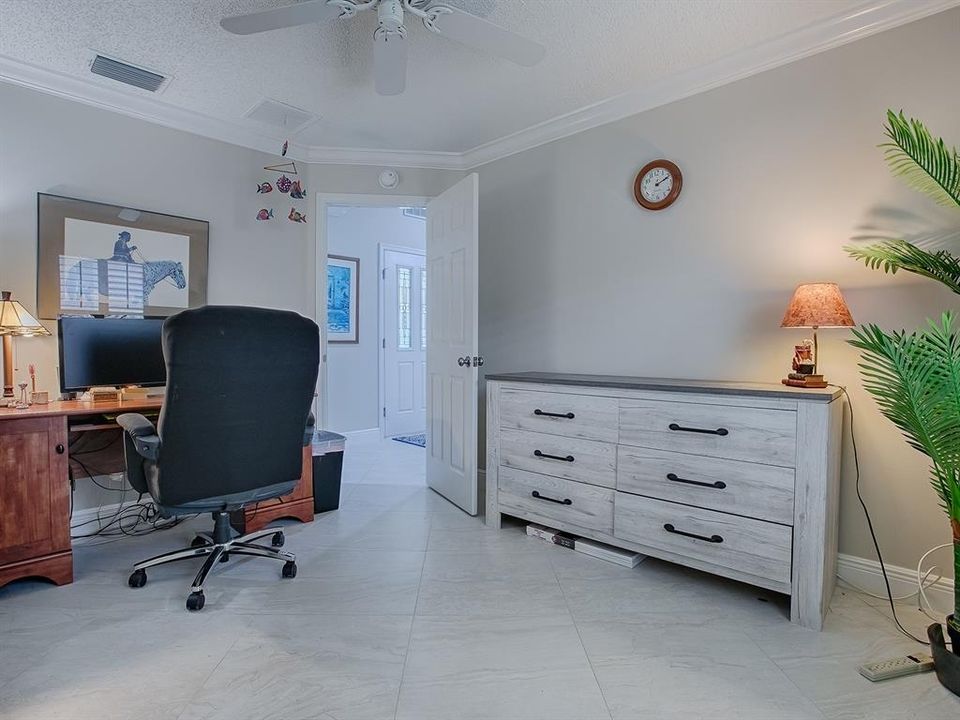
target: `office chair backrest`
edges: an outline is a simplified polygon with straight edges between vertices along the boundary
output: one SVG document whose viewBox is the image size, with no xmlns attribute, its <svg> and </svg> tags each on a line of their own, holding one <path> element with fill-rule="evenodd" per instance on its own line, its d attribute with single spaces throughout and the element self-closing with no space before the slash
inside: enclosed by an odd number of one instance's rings
<svg viewBox="0 0 960 720">
<path fill-rule="evenodd" d="M 304 430 L 314 396 L 319 364 L 319 329 L 316 323 L 293 312 L 243 307 L 208 306 L 179 313 L 164 321 L 163 348 L 167 371 L 167 390 L 157 429 L 162 441 L 159 463 L 160 504 L 171 506 L 248 491 L 298 479 L 301 471 Z"/>
</svg>

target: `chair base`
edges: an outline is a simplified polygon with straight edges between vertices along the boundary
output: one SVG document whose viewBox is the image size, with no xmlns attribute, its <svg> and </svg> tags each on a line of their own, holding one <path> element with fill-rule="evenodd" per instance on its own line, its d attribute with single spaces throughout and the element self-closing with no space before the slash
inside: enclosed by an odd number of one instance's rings
<svg viewBox="0 0 960 720">
<path fill-rule="evenodd" d="M 283 561 L 282 578 L 292 578 L 296 576 L 296 558 L 294 554 L 280 549 L 285 540 L 283 530 L 276 528 L 264 528 L 235 538 L 231 537 L 228 512 L 214 512 L 215 527 L 213 533 L 198 532 L 190 547 L 162 554 L 135 564 L 128 581 L 129 587 L 138 588 L 146 584 L 146 569 L 171 562 L 200 557 L 206 557 L 194 581 L 185 606 L 190 610 L 200 610 L 204 604 L 203 585 L 207 577 L 218 562 L 228 562 L 230 555 L 254 556 Z M 272 535 L 272 546 L 258 545 L 255 541 Z"/>
</svg>

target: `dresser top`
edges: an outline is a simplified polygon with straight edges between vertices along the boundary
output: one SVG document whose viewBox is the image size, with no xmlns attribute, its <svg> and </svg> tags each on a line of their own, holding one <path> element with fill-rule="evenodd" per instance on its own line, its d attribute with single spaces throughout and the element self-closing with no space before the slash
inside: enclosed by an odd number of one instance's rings
<svg viewBox="0 0 960 720">
<path fill-rule="evenodd" d="M 671 392 L 706 393 L 725 395 L 770 397 L 825 402 L 830 402 L 842 393 L 835 385 L 824 389 L 813 389 L 789 387 L 781 384 L 655 378 L 540 372 L 528 372 L 491 374 L 486 376 L 487 381 L 496 381 L 626 389 Z"/>
</svg>

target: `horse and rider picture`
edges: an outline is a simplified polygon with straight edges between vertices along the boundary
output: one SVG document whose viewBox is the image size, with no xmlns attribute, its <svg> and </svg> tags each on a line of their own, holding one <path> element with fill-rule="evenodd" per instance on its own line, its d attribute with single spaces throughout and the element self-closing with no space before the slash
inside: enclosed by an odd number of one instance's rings
<svg viewBox="0 0 960 720">
<path fill-rule="evenodd" d="M 38 309 L 41 317 L 51 319 L 66 314 L 165 316 L 206 303 L 209 225 L 206 221 L 38 193 L 38 228 L 39 250 L 38 275 Z"/>
<path fill-rule="evenodd" d="M 136 275 L 125 274 L 127 278 L 142 276 L 142 305 L 188 308 L 189 250 L 190 237 L 173 234 L 68 218 L 65 222 L 64 255 L 69 258 L 96 259 L 98 263 L 98 294 L 106 298 L 118 291 L 110 286 L 110 279 L 116 277 L 123 266 L 110 267 L 110 262 L 142 265 Z M 68 274 L 74 270 L 65 262 L 65 270 Z"/>
</svg>

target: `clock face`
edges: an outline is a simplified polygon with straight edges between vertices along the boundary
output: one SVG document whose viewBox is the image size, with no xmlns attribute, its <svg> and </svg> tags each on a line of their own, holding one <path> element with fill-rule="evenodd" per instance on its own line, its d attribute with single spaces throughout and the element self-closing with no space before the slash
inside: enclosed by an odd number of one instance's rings
<svg viewBox="0 0 960 720">
<path fill-rule="evenodd" d="M 666 199 L 673 187 L 673 176 L 666 168 L 659 166 L 650 170 L 641 178 L 640 189 L 641 193 L 645 199 L 652 203 L 659 203 Z"/>
<path fill-rule="evenodd" d="M 666 160 L 655 160 L 644 166 L 636 177 L 634 188 L 635 198 L 640 205 L 649 210 L 660 210 L 669 206 L 676 200 L 680 193 L 682 185 L 682 174 L 676 164 Z"/>
</svg>

